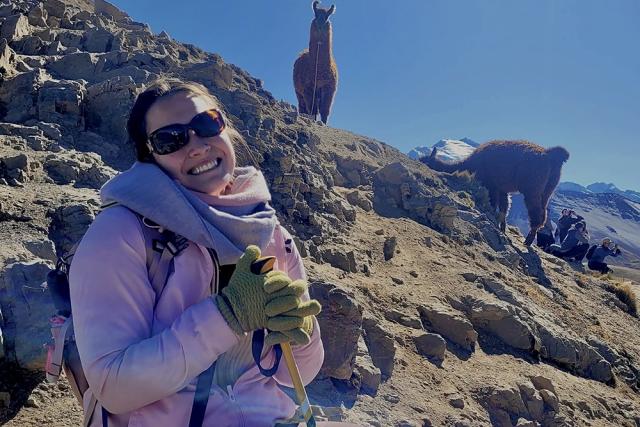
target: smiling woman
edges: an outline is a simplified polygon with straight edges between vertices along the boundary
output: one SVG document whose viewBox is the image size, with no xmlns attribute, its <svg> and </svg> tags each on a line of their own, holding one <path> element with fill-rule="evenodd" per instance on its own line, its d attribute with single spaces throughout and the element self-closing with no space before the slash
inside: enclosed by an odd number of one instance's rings
<svg viewBox="0 0 640 427">
<path fill-rule="evenodd" d="M 243 140 L 223 116 L 222 107 L 203 85 L 164 79 L 151 85 L 139 95 L 128 119 L 128 131 L 136 147 L 138 162 L 103 186 L 101 193 L 103 204 L 113 206 L 98 215 L 76 250 L 70 275 L 70 291 L 76 342 L 89 389 L 81 391 L 87 426 L 129 426 L 132 419 L 137 426 L 180 425 L 198 426 L 233 425 L 270 426 L 295 414 L 295 403 L 279 387 L 294 385 L 285 363 L 278 365 L 281 344 L 290 343 L 304 384 L 310 382 L 320 369 L 324 355 L 316 316 L 321 309 L 318 302 L 309 298 L 304 267 L 290 234 L 278 223 L 263 174 L 253 167 L 236 167 L 235 146 Z M 150 238 L 147 228 L 169 230 L 173 240 Z M 160 281 L 158 271 L 167 272 Z"/>
</svg>

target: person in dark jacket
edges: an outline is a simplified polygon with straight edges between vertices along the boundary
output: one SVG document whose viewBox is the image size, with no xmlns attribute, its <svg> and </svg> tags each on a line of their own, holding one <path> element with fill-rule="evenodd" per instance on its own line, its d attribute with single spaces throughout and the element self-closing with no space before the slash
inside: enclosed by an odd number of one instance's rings
<svg viewBox="0 0 640 427">
<path fill-rule="evenodd" d="M 597 246 L 594 250 L 588 262 L 588 268 L 592 270 L 598 271 L 604 274 L 612 271 L 604 261 L 607 256 L 611 256 L 616 257 L 620 255 L 621 251 L 616 244 L 613 243 L 610 238 L 606 238 L 602 240 L 602 244 Z"/>
<path fill-rule="evenodd" d="M 583 221 L 579 221 L 572 226 L 567 233 L 559 248 L 556 245 L 552 246 L 551 253 L 556 256 L 560 257 L 567 260 L 573 260 L 581 263 L 589 248 L 589 234 L 586 229 L 586 225 Z"/>
<path fill-rule="evenodd" d="M 559 239 L 558 242 L 561 243 L 563 242 L 571 226 L 580 221 L 585 220 L 582 216 L 577 214 L 575 211 L 566 208 L 561 211 L 561 215 L 557 223 L 556 235 Z"/>
</svg>

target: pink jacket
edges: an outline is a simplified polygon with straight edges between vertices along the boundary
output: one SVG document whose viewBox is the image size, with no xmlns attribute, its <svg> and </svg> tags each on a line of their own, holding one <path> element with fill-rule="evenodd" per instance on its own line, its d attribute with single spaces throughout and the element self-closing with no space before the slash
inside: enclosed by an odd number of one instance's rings
<svg viewBox="0 0 640 427">
<path fill-rule="evenodd" d="M 209 298 L 213 264 L 205 248 L 193 243 L 175 258 L 175 266 L 154 311 L 155 296 L 148 278 L 145 260 L 145 244 L 139 220 L 131 211 L 122 207 L 113 207 L 100 214 L 84 237 L 76 252 L 70 274 L 71 295 L 76 339 L 84 370 L 91 388 L 84 396 L 85 410 L 93 392 L 99 401 L 91 426 L 101 426 L 100 412 L 102 404 L 109 412 L 109 427 L 132 426 L 137 427 L 186 426 L 189 420 L 197 376 L 237 342 L 238 338 L 225 322 L 213 300 Z M 293 386 L 283 359 L 274 377 L 264 377 L 255 365 L 242 374 L 233 386 L 225 390 L 213 384 L 203 426 L 272 426 L 276 419 L 292 416 L 296 405 L 277 385 Z M 291 253 L 286 253 L 283 242 L 291 236 L 278 224 L 264 255 L 273 255 L 277 258 L 276 269 L 284 271 L 293 279 L 306 278 L 300 256 L 293 244 Z M 316 321 L 310 344 L 292 347 L 303 381 L 308 384 L 320 370 L 324 356 L 319 327 Z M 274 354 L 272 349 L 262 358 L 262 366 L 273 366 Z"/>
</svg>

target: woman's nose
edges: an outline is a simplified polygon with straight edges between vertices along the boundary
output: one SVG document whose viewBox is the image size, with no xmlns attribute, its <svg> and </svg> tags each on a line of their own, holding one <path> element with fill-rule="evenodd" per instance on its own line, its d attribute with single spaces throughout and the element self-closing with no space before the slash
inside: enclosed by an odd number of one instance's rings
<svg viewBox="0 0 640 427">
<path fill-rule="evenodd" d="M 208 142 L 208 138 L 202 138 L 197 135 L 194 130 L 189 130 L 189 156 L 199 156 L 209 151 L 210 150 L 210 146 Z"/>
</svg>

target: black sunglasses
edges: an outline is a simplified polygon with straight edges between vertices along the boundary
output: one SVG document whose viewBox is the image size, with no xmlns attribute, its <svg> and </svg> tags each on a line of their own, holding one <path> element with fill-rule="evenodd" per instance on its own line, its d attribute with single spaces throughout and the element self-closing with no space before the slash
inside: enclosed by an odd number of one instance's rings
<svg viewBox="0 0 640 427">
<path fill-rule="evenodd" d="M 162 155 L 170 154 L 179 150 L 188 144 L 189 140 L 189 130 L 193 130 L 198 137 L 214 137 L 219 135 L 226 127 L 221 112 L 215 109 L 210 109 L 194 116 L 190 123 L 186 124 L 173 124 L 157 129 L 149 135 L 147 142 L 147 146 L 150 151 Z"/>
</svg>

